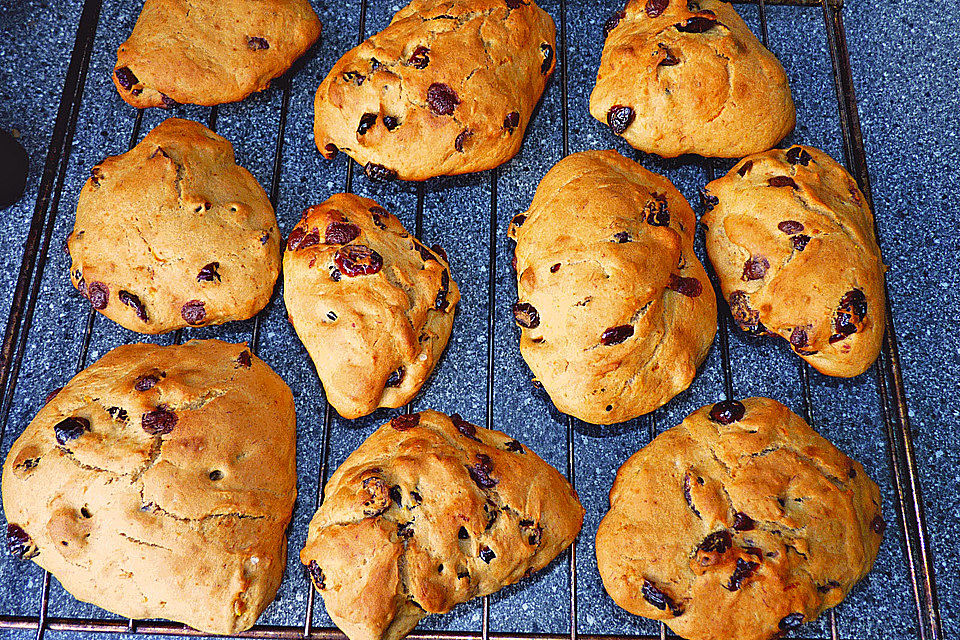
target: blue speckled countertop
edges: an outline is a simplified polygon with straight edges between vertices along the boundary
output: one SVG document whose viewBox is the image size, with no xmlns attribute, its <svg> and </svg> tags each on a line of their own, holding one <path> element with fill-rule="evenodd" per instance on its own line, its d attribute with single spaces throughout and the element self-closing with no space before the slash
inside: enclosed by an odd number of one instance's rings
<svg viewBox="0 0 960 640">
<path fill-rule="evenodd" d="M 954 564 L 960 548 L 960 376 L 958 210 L 954 187 L 960 180 L 960 155 L 955 102 L 960 79 L 960 40 L 949 30 L 951 5 L 932 11 L 927 3 L 847 1 L 844 15 L 879 228 L 898 335 L 946 635 L 951 638 L 960 623 L 960 580 Z M 141 3 L 136 0 L 105 0 L 38 303 L 2 446 L 3 456 L 51 389 L 68 381 L 75 369 L 88 306 L 70 286 L 63 244 L 72 224 L 76 197 L 92 166 L 105 156 L 125 152 L 136 113 L 118 97 L 109 78 L 118 44 L 130 33 Z M 16 129 L 32 160 L 27 195 L 0 215 L 0 319 L 7 317 L 81 9 L 81 0 L 0 0 L 0 128 Z M 549 462 L 566 472 L 566 422 L 530 384 L 509 309 L 516 293 L 505 229 L 510 218 L 529 204 L 539 179 L 562 155 L 562 105 L 559 72 L 547 90 L 520 154 L 500 169 L 497 181 L 493 425 L 530 444 Z M 487 312 L 491 177 L 490 172 L 457 179 L 438 179 L 425 185 L 423 237 L 448 249 L 463 298 L 447 353 L 414 406 L 456 412 L 481 425 L 486 419 Z M 881 486 L 890 528 L 873 572 L 835 611 L 842 638 L 918 638 L 914 600 L 895 511 L 888 446 L 880 415 L 876 374 L 872 371 L 848 382 L 811 374 L 814 427 L 860 461 Z M 723 397 L 719 350 L 716 345 L 692 387 L 649 418 L 606 430 L 577 424 L 574 439 L 576 483 L 587 513 L 577 552 L 580 633 L 657 633 L 656 625 L 621 611 L 602 591 L 591 544 L 617 467 L 649 439 L 649 427 L 658 432 L 679 422 L 690 410 Z M 288 323 L 278 295 L 265 312 L 259 352 L 292 386 L 297 401 L 299 494 L 291 530 L 289 567 L 278 597 L 260 620 L 267 625 L 303 625 L 307 590 L 296 552 L 303 545 L 317 490 L 324 403 L 321 388 L 306 353 Z M 347 158 L 323 161 L 312 142 L 312 92 L 336 58 L 355 43 L 360 1 L 315 2 L 325 33 L 293 79 L 277 211 L 282 233 L 289 233 L 302 208 L 344 188 Z M 787 68 L 798 109 L 798 128 L 787 141 L 813 144 L 842 160 L 843 150 L 822 15 L 820 8 L 768 7 L 771 48 Z M 602 43 L 602 24 L 619 0 L 568 3 L 570 151 L 612 147 L 632 153 L 586 112 Z M 491 597 L 490 631 L 568 633 L 569 583 L 566 554 L 540 574 Z M 217 130 L 235 144 L 238 160 L 266 186 L 270 184 L 281 93 L 278 87 L 240 103 L 220 107 Z M 779 340 L 750 345 L 733 332 L 729 341 L 737 396 L 769 395 L 800 411 L 799 362 Z M 6 556 L 0 559 L 0 615 L 36 615 L 43 572 Z M 358 174 L 354 190 L 380 201 L 413 229 L 417 188 L 408 184 L 373 184 Z M 333 469 L 390 413 L 381 411 L 358 421 L 333 420 L 329 463 Z M 698 190 L 706 181 L 701 165 L 643 157 L 642 164 L 671 178 L 699 210 Z M 479 630 L 482 606 L 478 600 L 422 622 L 421 629 Z M 88 363 L 120 343 L 145 339 L 97 317 Z M 112 617 L 72 598 L 53 580 L 49 608 L 50 616 Z M 180 106 L 172 112 L 146 111 L 140 137 L 169 114 L 207 122 L 209 109 Z M 215 336 L 237 341 L 249 339 L 252 322 L 188 331 L 186 337 Z M 383 28 L 400 3 L 369 0 L 367 34 Z M 826 618 L 802 629 L 806 636 L 827 637 Z M 739 6 L 748 23 L 758 32 L 757 7 Z M 318 600 L 313 623 L 331 624 Z M 559 21 L 560 0 L 540 2 Z M 49 638 L 77 638 L 77 633 L 47 632 Z M 33 631 L 7 631 L 9 638 L 27 638 Z"/>
</svg>

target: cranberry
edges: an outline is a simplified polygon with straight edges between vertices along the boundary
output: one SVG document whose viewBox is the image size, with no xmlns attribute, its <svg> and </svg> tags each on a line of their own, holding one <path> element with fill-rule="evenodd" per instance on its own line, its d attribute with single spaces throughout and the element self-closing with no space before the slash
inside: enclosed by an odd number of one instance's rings
<svg viewBox="0 0 960 640">
<path fill-rule="evenodd" d="M 609 328 L 602 333 L 600 341 L 602 345 L 609 346 L 616 345 L 622 343 L 635 334 L 633 325 L 622 325 L 610 328 Z"/>
<path fill-rule="evenodd" d="M 385 384 L 385 387 L 394 388 L 399 387 L 403 380 L 405 376 L 405 369 L 401 366 L 390 374 Z"/>
<path fill-rule="evenodd" d="M 503 127 L 508 130 L 511 135 L 520 124 L 520 114 L 514 110 L 506 115 L 503 123 Z"/>
<path fill-rule="evenodd" d="M 693 298 L 699 297 L 702 293 L 703 289 L 702 285 L 699 280 L 693 277 L 681 277 L 674 274 L 670 274 L 670 280 L 667 286 L 668 289 L 675 291 L 685 296 Z"/>
<path fill-rule="evenodd" d="M 857 324 L 862 323 L 867 313 L 867 301 L 861 289 L 853 289 L 845 294 L 841 300 L 838 310 L 834 318 L 834 334 L 830 339 L 831 343 L 844 339 L 858 331 Z"/>
<path fill-rule="evenodd" d="M 410 414 L 401 414 L 396 416 L 391 419 L 390 423 L 393 428 L 399 431 L 405 431 L 419 425 L 420 421 L 420 413 L 412 413 Z"/>
<path fill-rule="evenodd" d="M 197 276 L 197 281 L 200 282 L 206 281 L 207 282 L 211 282 L 215 279 L 221 282 L 221 277 L 218 271 L 220 264 L 215 261 L 208 264 L 202 267 Z"/>
<path fill-rule="evenodd" d="M 324 156 L 326 159 L 330 159 L 334 158 L 337 154 L 339 150 L 337 146 L 333 143 L 329 143 L 324 146 Z"/>
<path fill-rule="evenodd" d="M 133 308 L 138 318 L 145 322 L 148 320 L 144 305 L 140 301 L 139 297 L 124 290 L 121 290 L 118 295 L 120 302 Z"/>
<path fill-rule="evenodd" d="M 745 416 L 745 407 L 741 402 L 734 400 L 724 400 L 713 405 L 709 414 L 709 418 L 713 421 L 723 425 L 729 425 L 739 421 Z"/>
<path fill-rule="evenodd" d="M 325 577 L 322 570 L 315 560 L 310 560 L 307 570 L 311 581 L 315 588 L 319 590 L 323 590 L 326 588 L 325 581 Z"/>
<path fill-rule="evenodd" d="M 691 510 L 697 517 L 702 519 L 700 512 L 695 507 L 692 500 L 691 489 L 691 476 L 689 472 L 684 474 L 682 487 L 682 491 L 686 502 Z M 703 484 L 702 478 L 698 478 L 699 484 Z"/>
<path fill-rule="evenodd" d="M 438 244 L 433 244 L 430 248 L 432 252 L 439 256 L 448 264 L 450 263 L 448 255 L 444 249 Z"/>
<path fill-rule="evenodd" d="M 385 209 L 379 206 L 374 206 L 369 209 L 372 217 L 372 220 L 375 226 L 382 230 L 386 230 L 386 226 L 383 221 L 383 218 L 387 218 L 391 215 Z"/>
<path fill-rule="evenodd" d="M 652 193 L 652 199 L 647 202 L 644 206 L 641 216 L 647 223 L 653 226 L 668 226 L 670 221 L 670 216 L 667 201 L 665 195 L 657 193 Z"/>
<path fill-rule="evenodd" d="M 93 281 L 87 286 L 86 295 L 91 304 L 94 309 L 101 310 L 107 307 L 109 300 L 109 289 L 107 285 L 101 282 Z"/>
<path fill-rule="evenodd" d="M 545 43 L 540 46 L 541 54 L 545 57 L 541 65 L 541 72 L 544 76 L 549 73 L 552 67 L 554 58 L 554 51 L 551 45 Z"/>
<path fill-rule="evenodd" d="M 23 528 L 16 524 L 8 523 L 7 528 L 7 547 L 9 552 L 14 556 L 23 560 L 32 558 L 39 554 L 38 550 L 30 537 Z"/>
<path fill-rule="evenodd" d="M 324 242 L 326 244 L 346 244 L 357 238 L 360 234 L 360 228 L 352 223 L 336 222 L 330 222 L 326 228 Z"/>
<path fill-rule="evenodd" d="M 134 388 L 138 391 L 145 391 L 154 387 L 159 380 L 159 377 L 153 374 L 146 374 L 139 377 L 134 384 Z"/>
<path fill-rule="evenodd" d="M 239 355 L 237 361 L 239 366 L 244 368 L 248 368 L 252 367 L 252 353 L 248 350 L 243 350 Z"/>
<path fill-rule="evenodd" d="M 747 260 L 743 269 L 742 280 L 749 281 L 763 279 L 769 267 L 769 262 L 763 255 L 756 255 Z"/>
<path fill-rule="evenodd" d="M 464 528 L 466 527 L 461 526 L 458 531 L 458 539 L 461 540 L 468 540 L 470 536 L 468 531 Z"/>
<path fill-rule="evenodd" d="M 540 320 L 538 312 L 532 304 L 523 302 L 518 302 L 513 305 L 513 313 L 517 324 L 523 327 L 531 329 L 539 326 Z"/>
<path fill-rule="evenodd" d="M 427 102 L 435 115 L 452 115 L 457 107 L 461 102 L 455 91 L 447 85 L 442 83 L 432 83 L 428 89 L 427 96 Z"/>
<path fill-rule="evenodd" d="M 365 516 L 372 517 L 380 515 L 390 507 L 391 501 L 389 489 L 383 479 L 377 476 L 368 476 L 362 480 L 362 487 L 367 493 L 368 499 L 363 502 L 363 512 Z M 377 468 L 376 472 L 381 471 Z"/>
<path fill-rule="evenodd" d="M 794 235 L 804 231 L 805 228 L 803 224 L 797 221 L 790 220 L 786 220 L 778 223 L 778 229 L 782 232 L 789 235 Z"/>
<path fill-rule="evenodd" d="M 176 425 L 178 420 L 176 414 L 164 408 L 159 408 L 155 410 L 142 415 L 141 425 L 143 430 L 150 435 L 163 435 L 172 432 Z"/>
<path fill-rule="evenodd" d="M 772 187 L 789 187 L 795 189 L 799 187 L 792 178 L 788 176 L 774 176 L 768 180 L 768 184 Z"/>
<path fill-rule="evenodd" d="M 605 23 L 604 28 L 604 33 L 608 36 L 611 31 L 618 26 L 620 22 L 624 19 L 626 14 L 624 10 L 621 10 L 612 14 Z"/>
<path fill-rule="evenodd" d="M 198 325 L 203 323 L 206 317 L 204 302 L 197 300 L 190 300 L 182 306 L 181 315 L 186 322 L 191 325 Z"/>
<path fill-rule="evenodd" d="M 429 55 L 429 50 L 426 46 L 420 45 L 413 51 L 407 63 L 417 69 L 425 69 L 430 63 Z"/>
<path fill-rule="evenodd" d="M 651 605 L 660 610 L 666 610 L 668 607 L 674 616 L 680 616 L 683 612 L 683 608 L 672 600 L 667 594 L 654 585 L 651 581 L 644 579 L 641 590 L 642 597 Z"/>
<path fill-rule="evenodd" d="M 779 629 L 783 631 L 787 631 L 795 629 L 801 626 L 804 621 L 804 613 L 791 613 L 784 617 L 778 624 Z"/>
<path fill-rule="evenodd" d="M 523 225 L 527 218 L 527 215 L 523 214 L 518 214 L 511 220 L 511 224 L 517 227 L 519 227 Z"/>
<path fill-rule="evenodd" d="M 745 177 L 746 173 L 748 173 L 752 168 L 753 164 L 754 164 L 752 160 L 748 160 L 741 165 L 737 172 L 740 177 Z"/>
<path fill-rule="evenodd" d="M 524 454 L 524 450 L 521 444 L 516 440 L 511 440 L 504 444 L 506 450 L 516 453 Z"/>
<path fill-rule="evenodd" d="M 682 23 L 676 25 L 677 31 L 684 33 L 700 34 L 710 30 L 718 25 L 717 21 L 713 19 L 701 16 L 694 16 Z"/>
<path fill-rule="evenodd" d="M 758 562 L 746 561 L 738 557 L 734 571 L 728 583 L 722 586 L 730 591 L 735 591 L 741 588 L 743 581 L 751 577 L 759 566 Z"/>
<path fill-rule="evenodd" d="M 473 132 L 469 129 L 465 129 L 456 137 L 454 145 L 456 151 L 462 153 L 463 151 L 463 144 L 467 138 L 473 136 Z"/>
<path fill-rule="evenodd" d="M 54 425 L 55 436 L 58 443 L 62 445 L 69 441 L 74 440 L 80 437 L 86 432 L 90 430 L 90 423 L 87 419 L 78 417 L 68 417 Z"/>
<path fill-rule="evenodd" d="M 806 150 L 799 146 L 794 146 L 787 150 L 786 157 L 789 162 L 794 165 L 801 164 L 799 165 L 807 166 L 812 159 L 812 157 Z"/>
<path fill-rule="evenodd" d="M 791 240 L 794 249 L 799 252 L 802 252 L 810 241 L 810 236 L 803 234 L 799 234 L 792 237 Z"/>
<path fill-rule="evenodd" d="M 334 262 L 338 270 L 344 275 L 351 277 L 376 274 L 380 271 L 383 265 L 383 260 L 380 254 L 365 245 L 346 245 L 340 248 L 334 256 Z"/>
<path fill-rule="evenodd" d="M 107 413 L 114 419 L 122 422 L 126 422 L 128 418 L 128 412 L 124 409 L 116 406 L 112 406 L 107 409 Z"/>
<path fill-rule="evenodd" d="M 871 522 L 871 529 L 879 535 L 883 535 L 886 529 L 886 523 L 882 516 L 878 514 Z"/>
<path fill-rule="evenodd" d="M 449 291 L 449 276 L 447 271 L 445 268 L 441 275 L 441 285 L 439 290 L 435 299 L 434 305 L 436 309 L 442 312 L 446 312 L 449 306 L 447 298 Z"/>
<path fill-rule="evenodd" d="M 482 441 L 476 436 L 477 430 L 476 426 L 464 420 L 458 413 L 454 413 L 451 417 L 452 422 L 459 432 L 466 437 L 478 442 Z"/>
<path fill-rule="evenodd" d="M 808 346 L 809 342 L 807 331 L 805 329 L 798 327 L 794 327 L 790 334 L 789 341 L 793 347 L 800 349 Z"/>
<path fill-rule="evenodd" d="M 521 0 L 506 0 L 506 4 L 508 8 L 513 9 L 520 8 L 526 4 Z"/>
<path fill-rule="evenodd" d="M 360 119 L 357 131 L 357 135 L 363 135 L 367 133 L 369 129 L 376 124 L 377 114 L 371 113 L 365 113 Z"/>
<path fill-rule="evenodd" d="M 382 165 L 368 162 L 364 168 L 365 175 L 370 179 L 376 181 L 392 181 L 397 179 L 398 175 L 396 171 L 385 167 Z"/>
<path fill-rule="evenodd" d="M 392 131 L 396 129 L 400 124 L 399 120 L 395 117 L 391 116 L 383 116 L 382 120 L 383 120 L 384 125 L 388 131 Z"/>
<path fill-rule="evenodd" d="M 130 90 L 133 86 L 139 82 L 137 78 L 128 67 L 123 67 L 116 69 L 114 73 L 120 85 L 126 90 Z"/>
<path fill-rule="evenodd" d="M 477 453 L 476 458 L 477 462 L 474 465 L 467 467 L 470 476 L 477 485 L 482 488 L 493 488 L 499 481 L 489 475 L 493 470 L 493 464 L 490 458 L 485 454 Z"/>
<path fill-rule="evenodd" d="M 739 327 L 746 332 L 755 336 L 766 334 L 766 329 L 759 320 L 759 311 L 752 309 L 749 305 L 749 298 L 745 291 L 738 291 L 731 292 L 728 302 L 734 320 Z"/>
<path fill-rule="evenodd" d="M 356 86 L 361 86 L 366 78 L 361 73 L 354 71 L 349 71 L 342 74 L 342 79 L 347 82 L 353 81 Z"/>
<path fill-rule="evenodd" d="M 294 251 L 298 249 L 301 242 L 306 234 L 303 228 L 298 226 L 292 230 L 287 240 L 287 250 Z"/>
<path fill-rule="evenodd" d="M 161 98 L 163 105 L 163 107 L 169 109 L 174 107 L 178 105 L 176 101 L 170 97 L 162 93 L 161 94 Z"/>
<path fill-rule="evenodd" d="M 266 39 L 260 37 L 256 37 L 248 36 L 247 39 L 247 48 L 253 51 L 264 50 L 269 49 L 269 44 Z"/>
<path fill-rule="evenodd" d="M 704 539 L 698 547 L 698 551 L 702 552 L 722 554 L 726 552 L 732 545 L 732 539 L 730 533 L 726 530 L 720 530 L 709 535 Z"/>
<path fill-rule="evenodd" d="M 742 512 L 735 512 L 734 517 L 733 528 L 738 531 L 749 531 L 755 529 L 755 522 L 749 516 Z"/>
<path fill-rule="evenodd" d="M 661 15 L 666 9 L 669 3 L 669 0 L 647 0 L 645 7 L 645 11 L 650 18 L 655 18 Z"/>
<path fill-rule="evenodd" d="M 559 271 L 561 267 L 561 263 L 556 263 L 550 267 L 550 271 L 551 273 L 555 273 Z"/>
<path fill-rule="evenodd" d="M 479 556 L 481 560 L 488 564 L 494 559 L 495 559 L 496 555 L 492 549 L 485 545 L 480 545 L 479 550 Z"/>
<path fill-rule="evenodd" d="M 614 134 L 618 135 L 622 135 L 634 120 L 635 116 L 634 110 L 630 106 L 615 105 L 608 111 L 607 118 L 607 122 Z"/>
</svg>

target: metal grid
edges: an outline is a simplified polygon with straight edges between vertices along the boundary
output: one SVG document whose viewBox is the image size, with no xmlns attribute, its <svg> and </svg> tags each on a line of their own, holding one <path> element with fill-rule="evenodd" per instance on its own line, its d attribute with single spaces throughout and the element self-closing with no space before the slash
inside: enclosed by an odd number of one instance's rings
<svg viewBox="0 0 960 640">
<path fill-rule="evenodd" d="M 25 353 L 64 183 L 103 0 L 85 0 L 49 147 L 0 354 L 0 438 L 6 430 L 22 360 Z M 915 613 L 920 640 L 940 640 L 943 636 L 901 368 L 894 322 L 889 304 L 885 310 L 887 330 L 876 371 L 899 522 L 904 538 L 904 551 L 916 606 Z M 737 3 L 758 5 L 762 41 L 768 45 L 767 5 L 821 8 L 828 43 L 842 135 L 845 163 L 872 207 L 872 197 L 842 17 L 843 0 L 733 0 Z M 48 612 L 50 574 L 44 571 L 37 613 L 30 616 L 0 615 L 0 629 L 34 630 L 40 640 L 46 630 L 191 636 L 206 635 L 173 622 L 49 617 Z M 476 632 L 416 631 L 409 636 L 413 640 L 562 640 L 664 639 L 670 634 L 661 622 L 659 635 L 578 634 L 576 542 L 566 554 L 569 582 L 569 634 L 492 633 L 489 629 L 489 598 L 483 597 L 481 628 Z M 496 300 L 497 218 L 499 168 L 488 172 L 490 193 L 489 270 L 487 310 L 486 427 L 492 427 L 494 353 L 493 338 Z M 338 640 L 345 637 L 337 628 L 312 626 L 315 592 L 303 577 L 308 594 L 303 625 L 293 626 L 258 625 L 240 636 L 253 638 Z M 562 104 L 562 156 L 569 155 L 567 0 L 560 0 L 557 62 Z M 282 94 L 269 196 L 276 208 L 281 175 L 284 137 L 291 95 L 291 76 L 276 80 Z M 721 298 L 718 337 L 725 395 L 729 399 L 735 398 L 729 345 L 730 317 Z M 322 503 L 322 490 L 328 476 L 332 417 L 330 404 L 325 402 L 315 507 Z M 75 371 L 85 368 L 97 313 L 90 309 L 82 337 Z M 566 417 L 566 474 L 571 483 L 575 483 L 574 419 Z M 804 418 L 811 423 L 812 402 L 808 366 L 804 362 L 800 370 Z M 422 237 L 425 188 L 423 182 L 416 186 L 416 237 Z M 703 158 L 699 161 L 708 182 L 721 167 L 718 161 Z M 127 148 L 131 148 L 138 142 L 144 113 L 141 109 L 136 116 Z M 360 0 L 358 43 L 365 39 L 367 0 Z M 263 313 L 251 325 L 250 348 L 257 352 Z M 831 640 L 838 640 L 837 615 L 829 610 L 828 627 Z M 353 191 L 354 161 L 347 165 L 344 191 Z M 207 125 L 216 130 L 218 108 L 210 108 Z M 655 435 L 654 421 L 648 416 L 643 419 L 651 440 Z M 176 331 L 171 341 L 180 344 L 184 332 Z M 717 279 L 707 263 L 714 287 Z"/>
</svg>

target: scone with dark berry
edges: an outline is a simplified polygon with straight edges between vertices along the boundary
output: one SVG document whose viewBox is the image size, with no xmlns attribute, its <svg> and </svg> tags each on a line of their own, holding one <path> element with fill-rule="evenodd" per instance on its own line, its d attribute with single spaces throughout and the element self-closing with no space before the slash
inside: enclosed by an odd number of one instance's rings
<svg viewBox="0 0 960 640">
<path fill-rule="evenodd" d="M 324 501 L 310 524 L 308 539 L 300 556 L 334 623 L 352 640 L 399 640 L 429 614 L 448 612 L 457 604 L 494 592 L 542 569 L 573 542 L 581 527 L 584 512 L 570 483 L 530 449 L 500 432 L 474 426 L 457 416 L 428 411 L 397 416 L 377 430 L 336 470 L 325 487 Z"/>
<path fill-rule="evenodd" d="M 238 101 L 253 93 L 266 89 L 272 80 L 286 72 L 297 58 L 307 51 L 320 35 L 321 25 L 308 0 L 145 0 L 142 10 L 131 35 L 119 48 L 112 78 L 121 97 L 134 107 L 170 107 L 180 103 L 212 105 Z"/>
<path fill-rule="evenodd" d="M 853 377 L 868 369 L 879 355 L 885 324 L 884 266 L 875 236 L 872 211 L 853 178 L 837 162 L 818 149 L 800 145 L 751 156 L 738 163 L 727 175 L 708 184 L 706 198 L 709 210 L 704 216 L 707 250 L 736 323 L 750 335 L 776 334 L 789 341 L 792 350 L 825 375 Z"/>
<path fill-rule="evenodd" d="M 296 497 L 295 414 L 292 393 L 280 377 L 243 345 L 205 339 L 171 347 L 137 343 L 118 347 L 76 376 L 47 402 L 12 447 L 3 468 L 2 491 L 9 551 L 46 569 L 75 597 L 127 618 L 168 618 L 207 633 L 236 634 L 252 626 L 276 593 L 285 569 L 287 527 Z"/>
<path fill-rule="evenodd" d="M 368 177 L 379 180 L 415 180 L 487 170 L 506 162 L 518 152 L 532 113 L 555 66 L 555 28 L 552 18 L 531 0 L 414 0 L 396 14 L 388 27 L 344 55 L 334 66 L 315 94 L 315 142 L 325 157 L 331 158 L 341 149 L 362 165 Z"/>
<path fill-rule="evenodd" d="M 624 9 L 610 19 L 595 87 L 590 98 L 590 113 L 639 150 L 668 157 L 691 153 L 712 157 L 737 157 L 770 149 L 795 127 L 795 110 L 784 69 L 776 58 L 759 42 L 729 2 L 721 0 L 630 0 Z"/>
<path fill-rule="evenodd" d="M 345 193 L 334 195 L 322 204 L 307 208 L 288 238 L 283 260 L 284 298 L 290 321 L 314 362 L 328 401 L 344 418 L 356 418 L 371 413 L 379 407 L 400 407 L 410 402 L 431 373 L 444 350 L 451 332 L 460 290 L 450 276 L 447 254 L 438 246 L 429 249 L 405 230 L 397 218 L 372 200 Z"/>
<path fill-rule="evenodd" d="M 155 128 L 135 148 L 120 156 L 110 157 L 96 166 L 80 194 L 74 230 L 68 239 L 72 282 L 96 310 L 130 330 L 148 334 L 251 318 L 269 302 L 280 268 L 279 234 L 274 210 L 264 190 L 247 170 L 236 165 L 232 144 L 197 122 L 170 118 Z"/>
<path fill-rule="evenodd" d="M 619 470 L 610 495 L 610 510 L 599 525 L 596 542 L 597 563 L 605 589 L 621 607 L 634 614 L 665 622 L 677 635 L 690 640 L 769 640 L 816 618 L 826 609 L 837 605 L 870 570 L 877 555 L 885 527 L 878 488 L 862 468 L 780 403 L 765 397 L 724 402 L 699 409 L 631 457 Z"/>
<path fill-rule="evenodd" d="M 693 247 L 696 222 L 692 209 L 671 182 L 612 151 L 588 151 L 568 156 L 551 169 L 539 184 L 529 211 L 513 218 L 508 235 L 517 241 L 515 252 L 519 299 L 512 311 L 521 330 L 520 347 L 522 355 L 559 410 L 589 423 L 608 424 L 629 420 L 660 407 L 690 385 L 716 334 L 716 297 Z"/>
</svg>

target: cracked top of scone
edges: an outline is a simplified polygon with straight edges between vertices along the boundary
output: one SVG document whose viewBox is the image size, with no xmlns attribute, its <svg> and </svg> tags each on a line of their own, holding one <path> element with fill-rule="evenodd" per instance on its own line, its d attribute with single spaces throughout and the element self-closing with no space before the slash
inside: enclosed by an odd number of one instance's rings
<svg viewBox="0 0 960 640">
<path fill-rule="evenodd" d="M 715 293 L 693 248 L 696 219 L 687 201 L 667 178 L 652 173 L 614 151 L 587 151 L 568 156 L 551 169 L 540 183 L 529 210 L 513 218 L 508 235 L 517 241 L 515 252 L 519 299 L 512 311 L 521 330 L 520 347 L 524 358 L 559 410 L 593 424 L 611 424 L 631 419 L 660 407 L 690 385 L 717 332 Z"/>
<path fill-rule="evenodd" d="M 494 592 L 543 568 L 574 540 L 582 524 L 583 510 L 571 485 L 554 469 L 525 446 L 501 432 L 477 427 L 454 415 L 427 411 L 395 417 L 372 434 L 335 472 L 325 487 L 323 504 L 313 518 L 301 558 L 331 617 L 351 640 L 395 640 L 407 634 L 429 613 L 445 613 L 458 603 Z"/>
<path fill-rule="evenodd" d="M 2 490 L 9 549 L 48 570 L 76 597 L 128 618 L 169 618 L 211 633 L 235 633 L 250 627 L 275 594 L 285 566 L 285 534 L 296 494 L 294 405 L 291 392 L 284 382 L 244 345 L 205 339 L 169 347 L 133 343 L 114 349 L 54 393 L 13 446 L 3 468 Z"/>
<path fill-rule="evenodd" d="M 266 89 L 273 79 L 283 74 L 320 37 L 321 25 L 308 0 L 146 0 L 131 36 L 119 48 L 112 79 L 121 97 L 135 108 L 171 107 L 179 103 L 210 105 L 239 101 L 252 93 Z"/>
<path fill-rule="evenodd" d="M 283 259 L 285 303 L 289 319 L 314 362 L 328 401 L 344 418 L 356 418 L 370 413 L 379 407 L 399 407 L 408 403 L 427 380 L 448 343 L 460 294 L 450 274 L 447 253 L 438 245 L 428 248 L 405 230 L 398 219 L 373 200 L 346 193 L 333 195 L 322 204 L 308 207 L 288 237 Z"/>
<path fill-rule="evenodd" d="M 675 633 L 691 640 L 767 640 L 816 618 L 826 608 L 837 605 L 874 564 L 885 527 L 878 488 L 859 463 L 849 458 L 783 405 L 766 397 L 706 405 L 635 453 L 619 470 L 610 495 L 610 510 L 597 529 L 597 563 L 606 590 L 622 608 L 639 615 L 665 621 Z"/>
<path fill-rule="evenodd" d="M 279 234 L 274 210 L 266 194 L 249 171 L 236 165 L 232 144 L 197 122 L 171 118 L 158 125 L 135 148 L 119 156 L 109 157 L 92 169 L 92 176 L 81 190 L 74 229 L 68 239 L 72 282 L 99 312 L 132 331 L 155 334 L 190 326 L 201 326 L 251 318 L 269 302 L 280 267 Z"/>
<path fill-rule="evenodd" d="M 320 85 L 315 98 L 315 142 L 322 153 L 329 159 L 340 149 L 358 161 L 372 179 L 424 180 L 431 177 L 481 171 L 503 164 L 518 152 L 529 120 L 555 65 L 555 28 L 552 18 L 531 0 L 414 0 L 395 15 L 389 26 L 343 56 Z"/>
<path fill-rule="evenodd" d="M 771 148 L 795 127 L 795 110 L 784 69 L 777 60 L 756 38 L 730 4 L 721 0 L 630 0 L 624 10 L 613 15 L 606 25 L 607 32 L 596 83 L 590 98 L 590 113 L 639 150 L 671 158 L 688 153 L 712 157 L 739 157 Z"/>
<path fill-rule="evenodd" d="M 778 149 L 745 158 L 725 176 L 710 183 L 705 191 L 708 209 L 702 220 L 707 229 L 706 246 L 737 325 L 752 335 L 774 334 L 787 339 L 793 350 L 824 374 L 848 377 L 862 374 L 878 357 L 885 324 L 884 266 L 875 237 L 872 210 L 855 182 L 842 166 L 817 148 L 796 145 L 784 150 Z"/>
</svg>

